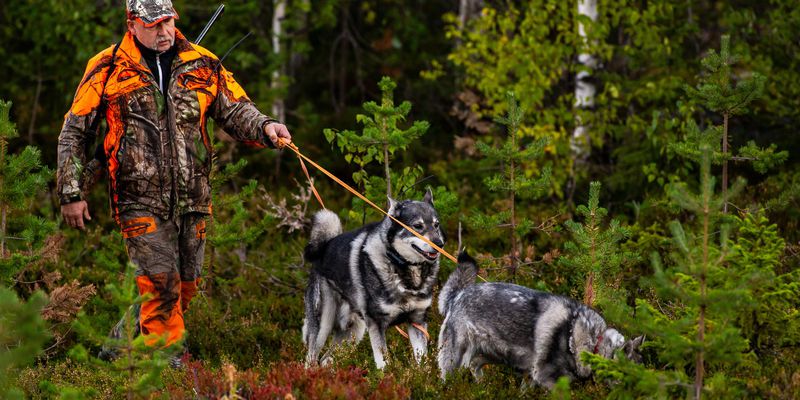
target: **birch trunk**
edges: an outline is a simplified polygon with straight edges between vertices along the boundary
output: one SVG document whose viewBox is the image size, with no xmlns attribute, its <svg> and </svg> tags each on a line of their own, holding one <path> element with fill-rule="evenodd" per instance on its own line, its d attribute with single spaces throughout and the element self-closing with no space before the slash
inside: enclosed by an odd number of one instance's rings
<svg viewBox="0 0 800 400">
<path fill-rule="evenodd" d="M 483 6 L 483 0 L 460 0 L 459 5 L 459 28 L 463 30 L 469 20 L 476 15 Z"/>
<path fill-rule="evenodd" d="M 578 56 L 578 61 L 582 68 L 577 74 L 575 78 L 575 105 L 576 111 L 589 108 L 594 106 L 594 100 L 596 91 L 596 87 L 591 81 L 592 71 L 596 69 L 598 63 L 596 57 L 588 52 L 590 45 L 587 37 L 586 28 L 583 23 L 579 22 L 578 27 L 579 35 L 582 39 L 582 51 Z M 584 160 L 588 157 L 590 151 L 588 129 L 583 123 L 579 114 L 576 112 L 576 127 L 573 133 L 571 145 L 575 161 Z M 593 21 L 597 21 L 597 4 L 596 0 L 578 0 L 578 14 L 589 17 Z"/>
<path fill-rule="evenodd" d="M 274 0 L 273 5 L 272 32 L 272 44 L 274 57 L 281 60 L 281 50 L 282 22 L 286 15 L 286 0 Z M 285 124 L 285 105 L 282 93 L 274 98 L 272 106 L 272 117 Z M 273 71 L 271 85 L 272 93 L 278 93 L 281 85 L 281 78 L 285 63 L 281 63 L 280 67 Z M 275 167 L 274 176 L 277 181 L 281 173 L 280 169 L 283 150 L 279 150 L 275 162 Z"/>
<path fill-rule="evenodd" d="M 282 23 L 286 15 L 286 0 L 274 0 L 274 9 L 272 21 L 272 41 L 273 53 L 276 58 L 280 60 L 281 54 Z M 285 108 L 283 96 L 277 96 L 273 102 L 272 107 L 272 116 L 281 122 L 285 121 Z M 283 69 L 283 63 L 281 66 L 273 72 L 271 86 L 274 94 L 280 88 Z"/>
</svg>

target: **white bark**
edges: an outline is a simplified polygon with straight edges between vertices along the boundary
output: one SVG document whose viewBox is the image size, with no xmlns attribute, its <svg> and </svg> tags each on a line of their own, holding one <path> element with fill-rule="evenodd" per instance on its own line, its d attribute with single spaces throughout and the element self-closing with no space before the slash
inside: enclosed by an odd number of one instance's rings
<svg viewBox="0 0 800 400">
<path fill-rule="evenodd" d="M 596 92 L 595 86 L 590 80 L 593 71 L 597 68 L 598 62 L 596 57 L 586 51 L 589 46 L 589 42 L 587 38 L 586 29 L 582 22 L 578 22 L 578 28 L 579 34 L 583 42 L 583 50 L 578 56 L 578 62 L 586 69 L 578 73 L 575 78 L 575 103 L 574 105 L 576 109 L 584 109 L 594 106 L 594 100 Z M 582 122 L 580 116 L 576 115 L 576 127 L 573 133 L 571 145 L 574 156 L 576 160 L 585 159 L 588 155 L 590 151 L 588 129 Z M 578 14 L 589 17 L 592 21 L 596 21 L 598 16 L 596 0 L 578 0 Z"/>
<path fill-rule="evenodd" d="M 467 22 L 480 12 L 480 10 L 483 6 L 483 0 L 459 0 L 459 28 L 463 30 Z"/>
<path fill-rule="evenodd" d="M 272 38 L 273 52 L 276 57 L 281 57 L 281 54 L 282 22 L 286 15 L 286 0 L 274 0 L 274 10 L 272 22 Z M 274 99 L 272 107 L 272 116 L 281 122 L 285 121 L 285 107 L 283 98 L 281 96 Z M 282 66 L 273 72 L 271 87 L 274 90 L 276 90 L 281 86 Z"/>
</svg>

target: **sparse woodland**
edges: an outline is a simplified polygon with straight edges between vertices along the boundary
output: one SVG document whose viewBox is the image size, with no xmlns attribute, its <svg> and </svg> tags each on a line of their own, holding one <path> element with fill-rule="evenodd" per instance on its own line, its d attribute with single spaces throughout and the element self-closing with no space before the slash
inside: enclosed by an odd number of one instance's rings
<svg viewBox="0 0 800 400">
<path fill-rule="evenodd" d="M 330 367 L 303 367 L 303 295 L 310 266 L 302 260 L 312 214 L 319 208 L 294 152 L 250 149 L 214 128 L 214 215 L 209 228 L 201 288 L 186 316 L 185 369 L 170 369 L 166 360 L 177 349 L 154 349 L 131 335 L 109 344 L 107 332 L 139 298 L 120 232 L 110 215 L 106 180 L 87 195 L 92 219 L 84 233 L 62 223 L 55 188 L 56 151 L 59 132 L 88 59 L 120 39 L 125 29 L 124 1 L 36 0 L 0 2 L 0 279 L 0 398 L 63 399 L 170 398 L 225 399 L 327 399 L 632 398 L 795 399 L 800 397 L 800 149 L 800 12 L 797 1 L 557 0 L 501 1 L 296 0 L 230 1 L 202 45 L 220 56 L 249 31 L 253 33 L 224 60 L 262 112 L 281 114 L 301 151 L 382 206 L 391 197 L 419 200 L 430 187 L 448 239 L 444 249 L 455 255 L 460 242 L 479 261 L 481 277 L 569 296 L 594 307 L 628 338 L 645 334 L 641 364 L 583 354 L 595 376 L 580 382 L 559 381 L 552 391 L 529 386 L 509 368 L 490 365 L 478 383 L 466 369 L 441 382 L 435 358 L 441 316 L 434 305 L 429 312 L 430 352 L 420 366 L 414 362 L 409 342 L 392 328 L 387 333 L 389 355 L 386 370 L 376 370 L 368 340 L 338 349 Z M 309 166 L 326 207 L 338 213 L 348 230 L 382 216 Z M 198 34 L 218 3 L 175 0 L 179 28 L 190 40 Z M 111 364 L 95 357 L 102 346 L 117 346 L 124 356 Z M 442 256 L 441 283 L 456 266 Z"/>
</svg>

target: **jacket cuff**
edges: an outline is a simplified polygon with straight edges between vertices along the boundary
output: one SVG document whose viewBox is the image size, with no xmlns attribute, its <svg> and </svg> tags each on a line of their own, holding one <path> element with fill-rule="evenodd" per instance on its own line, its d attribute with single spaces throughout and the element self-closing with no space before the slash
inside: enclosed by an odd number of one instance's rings
<svg viewBox="0 0 800 400">
<path fill-rule="evenodd" d="M 64 205 L 84 200 L 80 192 L 75 194 L 62 194 L 60 197 L 60 205 Z"/>
</svg>

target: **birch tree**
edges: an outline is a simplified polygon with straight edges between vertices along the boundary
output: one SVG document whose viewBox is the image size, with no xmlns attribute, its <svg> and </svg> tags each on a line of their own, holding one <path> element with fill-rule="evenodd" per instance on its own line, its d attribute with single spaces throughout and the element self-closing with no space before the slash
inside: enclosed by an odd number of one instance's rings
<svg viewBox="0 0 800 400">
<path fill-rule="evenodd" d="M 576 111 L 575 118 L 576 126 L 573 132 L 571 144 L 574 160 L 585 160 L 588 156 L 590 151 L 588 129 L 581 119 L 581 111 L 593 107 L 597 87 L 591 82 L 592 72 L 598 67 L 598 59 L 590 51 L 590 43 L 584 21 L 586 17 L 595 23 L 598 15 L 596 0 L 578 0 L 578 31 L 582 45 L 582 51 L 578 54 L 579 70 L 575 77 L 575 105 Z"/>
</svg>

